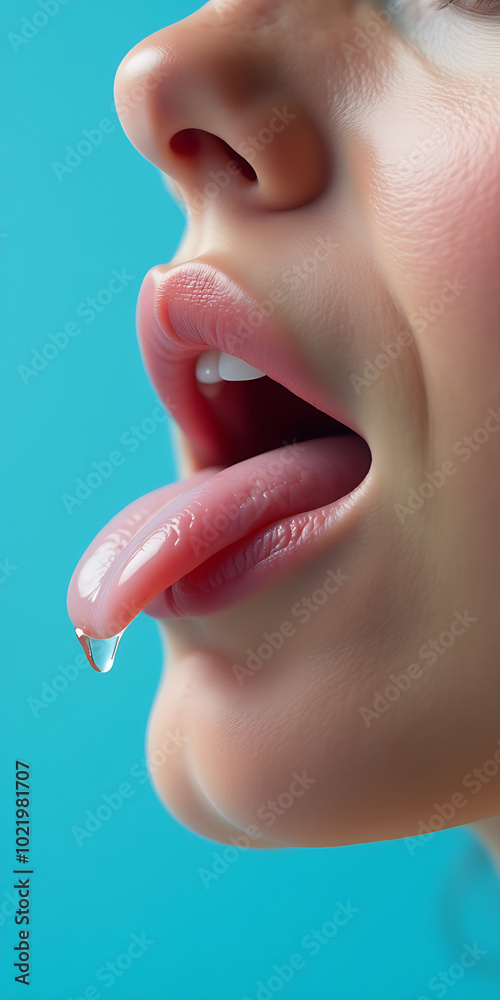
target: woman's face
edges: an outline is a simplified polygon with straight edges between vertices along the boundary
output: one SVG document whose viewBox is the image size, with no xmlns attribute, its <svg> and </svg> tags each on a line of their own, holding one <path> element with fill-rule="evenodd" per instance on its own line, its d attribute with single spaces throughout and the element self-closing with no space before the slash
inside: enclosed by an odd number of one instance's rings
<svg viewBox="0 0 500 1000">
<path fill-rule="evenodd" d="M 219 609 L 162 618 L 169 664 L 155 702 L 149 728 L 149 753 L 164 763 L 153 768 L 156 785 L 168 808 L 189 826 L 214 839 L 229 840 L 245 829 L 254 844 L 331 845 L 405 837 L 499 812 L 500 728 L 499 613 L 500 579 L 500 0 L 459 0 L 442 8 L 433 0 L 395 0 L 385 9 L 348 0 L 212 0 L 192 16 L 143 40 L 123 60 L 116 79 L 116 104 L 130 141 L 168 176 L 187 209 L 187 225 L 175 258 L 149 272 L 141 298 L 139 327 L 153 323 L 152 300 L 161 325 L 169 294 L 165 276 L 181 263 L 196 262 L 183 273 L 203 277 L 208 312 L 219 279 L 268 305 L 274 330 L 264 344 L 265 321 L 229 352 L 246 360 L 282 357 L 284 384 L 313 386 L 311 393 L 367 442 L 372 456 L 368 475 L 360 457 L 356 490 L 325 519 L 318 515 L 316 542 L 246 594 L 237 591 L 227 564 L 218 560 L 218 576 L 200 567 L 192 586 L 226 590 Z M 167 370 L 152 373 L 164 401 L 187 433 L 179 436 L 186 475 L 215 462 L 207 420 L 231 441 L 221 466 L 294 441 L 291 403 L 267 379 L 190 389 L 201 398 L 185 413 Z M 241 546 L 230 565 L 241 566 L 246 550 Z"/>
</svg>

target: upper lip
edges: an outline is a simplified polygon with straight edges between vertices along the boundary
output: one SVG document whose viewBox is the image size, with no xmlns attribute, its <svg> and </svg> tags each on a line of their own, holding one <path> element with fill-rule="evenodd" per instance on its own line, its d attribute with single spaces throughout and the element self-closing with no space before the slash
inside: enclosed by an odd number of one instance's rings
<svg viewBox="0 0 500 1000">
<path fill-rule="evenodd" d="M 187 436 L 199 468 L 220 463 L 221 456 L 210 405 L 198 390 L 195 373 L 196 360 L 201 351 L 212 348 L 231 354 L 249 363 L 308 403 L 359 433 L 355 422 L 308 370 L 295 342 L 285 329 L 279 304 L 270 296 L 257 300 L 227 274 L 205 261 L 195 260 L 166 268 L 154 267 L 147 273 L 140 290 L 137 308 L 137 326 L 139 342 L 146 369 L 163 403 Z"/>
</svg>

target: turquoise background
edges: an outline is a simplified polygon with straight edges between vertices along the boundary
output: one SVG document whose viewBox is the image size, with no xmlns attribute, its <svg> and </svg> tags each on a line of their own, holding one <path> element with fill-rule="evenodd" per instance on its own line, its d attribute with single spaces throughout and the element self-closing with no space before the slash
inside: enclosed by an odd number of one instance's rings
<svg viewBox="0 0 500 1000">
<path fill-rule="evenodd" d="M 110 997 L 114 1000 L 255 1000 L 259 985 L 296 952 L 308 955 L 306 963 L 277 994 L 285 1000 L 395 1000 L 445 995 L 429 987 L 429 980 L 458 960 L 463 945 L 477 943 L 487 953 L 451 990 L 453 1000 L 490 1000 L 498 995 L 500 979 L 499 888 L 483 851 L 465 828 L 421 839 L 412 856 L 404 841 L 329 850 L 241 853 L 207 889 L 199 874 L 224 848 L 185 830 L 167 815 L 144 777 L 144 733 L 161 666 L 160 642 L 154 621 L 140 615 L 123 640 L 116 669 L 101 677 L 84 668 L 65 608 L 67 583 L 79 556 L 102 525 L 132 499 L 173 479 L 176 474 L 164 422 L 133 449 L 119 442 L 151 414 L 157 404 L 141 364 L 134 329 L 135 300 L 147 268 L 172 257 L 183 227 L 183 216 L 165 190 L 159 173 L 133 150 L 120 129 L 112 107 L 112 82 L 118 62 L 136 41 L 199 7 L 194 3 L 70 1 L 16 53 L 9 36 L 40 7 L 34 2 L 11 0 L 2 16 L 3 134 L 1 253 L 3 266 L 1 391 L 4 486 L 0 562 L 9 559 L 0 584 L 2 603 L 2 880 L 0 894 L 1 997 L 6 1000 L 25 994 L 13 978 L 14 765 L 17 757 L 31 764 L 32 797 L 31 1000 Z M 88 323 L 80 317 L 81 332 L 34 377 L 20 374 L 48 339 L 77 318 L 78 305 L 107 285 L 114 268 L 132 276 L 125 289 Z M 68 511 L 61 497 L 74 493 L 76 481 L 118 448 L 126 455 L 122 464 L 85 501 Z M 338 902 L 349 901 L 360 911 L 315 957 L 303 950 L 301 938 L 331 918 Z M 52 165 L 105 117 L 114 126 L 81 165 L 58 180 Z M 79 846 L 72 831 L 125 783 L 133 790 L 118 810 Z M 125 952 L 133 934 L 153 942 L 120 976 L 97 980 L 98 970 Z"/>
</svg>

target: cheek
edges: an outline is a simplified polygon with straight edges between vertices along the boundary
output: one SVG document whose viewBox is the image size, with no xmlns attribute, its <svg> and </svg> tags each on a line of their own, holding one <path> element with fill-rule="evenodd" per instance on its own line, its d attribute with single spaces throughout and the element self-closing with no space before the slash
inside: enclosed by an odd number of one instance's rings
<svg viewBox="0 0 500 1000">
<path fill-rule="evenodd" d="M 497 341 L 500 306 L 500 284 L 497 279 L 500 263 L 500 121 L 498 113 L 472 106 L 469 114 L 447 97 L 427 93 L 421 105 L 416 107 L 410 120 L 389 102 L 373 121 L 370 150 L 361 173 L 362 195 L 372 236 L 388 282 L 424 350 L 429 335 L 439 331 L 446 345 L 467 353 L 471 344 L 476 350 L 478 337 L 487 351 Z"/>
<path fill-rule="evenodd" d="M 386 282 L 412 332 L 422 374 L 428 425 L 432 430 L 426 462 L 437 466 L 452 456 L 454 443 L 483 425 L 490 407 L 499 408 L 498 377 L 500 362 L 500 138 L 500 117 L 492 112 L 461 114 L 458 105 L 425 93 L 425 102 L 416 106 L 409 121 L 390 103 L 373 123 L 369 151 L 359 175 L 369 232 Z M 466 466 L 471 478 L 467 495 L 476 502 L 484 486 L 498 494 L 500 486 L 497 473 L 490 461 L 479 478 L 478 464 Z"/>
</svg>

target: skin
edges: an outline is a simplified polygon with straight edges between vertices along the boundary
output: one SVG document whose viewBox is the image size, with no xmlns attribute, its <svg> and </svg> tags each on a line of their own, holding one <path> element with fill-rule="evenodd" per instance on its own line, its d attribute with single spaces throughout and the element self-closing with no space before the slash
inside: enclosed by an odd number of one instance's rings
<svg viewBox="0 0 500 1000">
<path fill-rule="evenodd" d="M 181 746 L 154 769 L 154 783 L 167 808 L 190 828 L 221 842 L 249 828 L 254 846 L 347 844 L 412 836 L 442 807 L 444 828 L 489 817 L 500 811 L 500 774 L 474 780 L 467 776 L 499 751 L 500 431 L 473 436 L 500 404 L 500 1 L 475 12 L 467 0 L 439 11 L 429 0 L 405 0 L 396 12 L 334 0 L 212 0 L 192 16 L 145 39 L 124 58 L 116 77 L 116 102 L 125 131 L 138 150 L 164 171 L 188 209 L 187 227 L 171 265 L 194 258 L 212 262 L 262 301 L 275 286 L 287 292 L 276 312 L 313 375 L 345 409 L 370 446 L 373 461 L 342 540 L 272 587 L 217 614 L 161 622 L 169 661 L 152 709 L 148 735 L 148 753 L 160 750 L 168 732 L 182 734 Z M 232 668 L 291 616 L 291 606 L 322 586 L 328 569 L 343 571 L 350 579 L 303 623 L 263 667 L 240 683 Z M 244 153 L 259 183 L 238 175 L 200 210 L 192 206 L 213 172 L 225 169 L 231 147 Z M 421 673 L 375 718 L 361 712 L 414 662 Z M 249 148 L 247 138 L 269 125 L 275 106 L 297 116 L 262 149 Z M 420 649 L 449 629 L 456 613 L 475 619 L 429 662 Z M 418 490 L 445 463 L 442 483 L 414 511 L 408 507 L 410 490 Z M 290 275 L 312 255 L 318 238 L 331 241 L 331 250 L 308 274 Z M 289 790 L 295 772 L 313 779 L 304 791 L 285 794 L 280 812 L 266 804 Z M 405 340 L 397 358 L 377 366 L 382 344 Z M 181 147 L 178 132 L 200 129 L 198 147 Z M 181 442 L 184 474 L 193 468 L 185 442 Z"/>
</svg>

